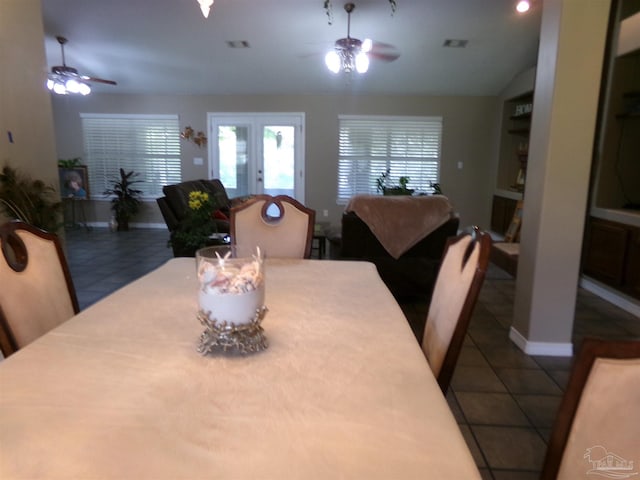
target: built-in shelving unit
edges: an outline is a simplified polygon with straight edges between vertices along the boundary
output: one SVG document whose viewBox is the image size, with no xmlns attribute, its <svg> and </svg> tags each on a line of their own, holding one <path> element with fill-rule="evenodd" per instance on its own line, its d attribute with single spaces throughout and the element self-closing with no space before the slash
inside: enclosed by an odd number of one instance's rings
<svg viewBox="0 0 640 480">
<path fill-rule="evenodd" d="M 640 4 L 635 0 L 622 0 L 618 3 L 617 20 L 610 30 L 611 40 L 611 50 L 607 52 L 601 91 L 597 144 L 594 150 L 594 172 L 590 194 L 590 209 L 586 224 L 582 269 L 584 274 L 624 294 L 640 300 L 640 31 Z M 622 31 L 626 31 L 623 51 L 621 51 L 621 37 L 614 37 Z"/>
<path fill-rule="evenodd" d="M 523 198 L 528 158 L 529 135 L 533 105 L 533 93 L 532 91 L 504 100 L 502 116 L 502 125 L 496 183 L 496 190 L 493 197 L 491 227 L 492 231 L 499 234 L 504 234 L 510 224 L 517 201 Z"/>
</svg>

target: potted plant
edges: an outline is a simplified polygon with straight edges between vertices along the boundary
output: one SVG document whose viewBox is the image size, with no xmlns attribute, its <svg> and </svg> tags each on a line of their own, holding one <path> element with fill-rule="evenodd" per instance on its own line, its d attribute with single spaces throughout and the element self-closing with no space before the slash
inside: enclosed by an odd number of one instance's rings
<svg viewBox="0 0 640 480">
<path fill-rule="evenodd" d="M 188 203 L 189 209 L 184 217 L 181 221 L 179 226 L 171 235 L 169 242 L 174 252 L 174 256 L 194 256 L 196 251 L 201 248 L 211 244 L 211 235 L 217 231 L 217 227 L 214 216 L 215 206 L 213 199 L 207 192 L 199 191 L 190 191 Z"/>
<path fill-rule="evenodd" d="M 380 175 L 376 181 L 376 188 L 378 192 L 382 192 L 382 194 L 386 196 L 393 195 L 411 195 L 414 193 L 414 189 L 407 188 L 410 178 L 406 176 L 399 177 L 397 186 L 387 186 L 387 183 L 390 177 L 390 169 L 385 170 L 387 171 Z"/>
<path fill-rule="evenodd" d="M 111 209 L 114 213 L 117 224 L 117 231 L 129 231 L 129 221 L 139 210 L 141 202 L 140 198 L 143 192 L 131 186 L 142 181 L 133 179 L 140 174 L 133 171 L 126 172 L 120 167 L 120 177 L 113 180 L 112 187 L 104 191 L 105 195 L 113 196 L 111 203 Z"/>
<path fill-rule="evenodd" d="M 41 180 L 36 180 L 12 167 L 5 165 L 0 174 L 0 212 L 9 218 L 17 219 L 53 233 L 57 232 L 63 224 L 61 217 L 61 203 L 55 187 L 46 184 Z"/>
</svg>

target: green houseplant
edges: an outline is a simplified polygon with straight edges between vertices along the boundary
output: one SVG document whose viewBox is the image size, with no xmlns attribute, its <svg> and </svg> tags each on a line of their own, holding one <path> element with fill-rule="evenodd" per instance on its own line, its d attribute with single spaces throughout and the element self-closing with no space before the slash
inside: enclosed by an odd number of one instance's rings
<svg viewBox="0 0 640 480">
<path fill-rule="evenodd" d="M 61 217 L 62 204 L 55 187 L 45 184 L 42 180 L 34 179 L 12 167 L 5 165 L 0 174 L 0 210 L 6 217 L 20 220 L 47 231 L 55 233 L 63 224 Z"/>
<path fill-rule="evenodd" d="M 126 172 L 121 167 L 119 171 L 120 176 L 112 180 L 112 187 L 104 191 L 105 195 L 113 196 L 111 203 L 111 209 L 114 213 L 118 225 L 117 231 L 125 231 L 129 230 L 129 221 L 139 210 L 141 202 L 140 198 L 143 192 L 138 189 L 132 188 L 132 185 L 143 181 L 133 179 L 140 174 L 133 171 Z"/>
<path fill-rule="evenodd" d="M 211 234 L 217 232 L 217 226 L 213 214 L 215 208 L 215 204 L 211 196 L 207 192 L 197 191 L 190 191 L 188 203 L 189 210 L 177 229 L 171 235 L 169 242 L 173 249 L 176 256 L 194 256 L 196 250 L 210 244 L 210 238 Z"/>
<path fill-rule="evenodd" d="M 388 182 L 390 178 L 390 169 L 388 169 L 380 175 L 376 181 L 376 190 L 386 196 L 395 195 L 411 195 L 414 193 L 414 189 L 407 188 L 410 178 L 406 176 L 399 177 L 397 186 L 388 186 Z"/>
</svg>

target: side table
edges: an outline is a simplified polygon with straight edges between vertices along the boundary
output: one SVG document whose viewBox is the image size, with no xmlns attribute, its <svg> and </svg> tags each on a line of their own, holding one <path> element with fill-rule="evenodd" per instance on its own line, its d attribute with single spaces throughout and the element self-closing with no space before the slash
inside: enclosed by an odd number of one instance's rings
<svg viewBox="0 0 640 480">
<path fill-rule="evenodd" d="M 315 224 L 314 228 L 314 232 L 312 240 L 312 244 L 311 253 L 313 257 L 314 252 L 317 252 L 317 259 L 323 259 L 326 254 L 326 242 L 327 238 L 326 233 L 325 226 L 321 224 Z"/>
</svg>

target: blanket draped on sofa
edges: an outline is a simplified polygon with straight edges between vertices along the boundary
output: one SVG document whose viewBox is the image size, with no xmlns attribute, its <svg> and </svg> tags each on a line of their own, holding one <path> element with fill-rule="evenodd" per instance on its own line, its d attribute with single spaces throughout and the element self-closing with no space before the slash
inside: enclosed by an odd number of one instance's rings
<svg viewBox="0 0 640 480">
<path fill-rule="evenodd" d="M 423 196 L 393 196 L 357 195 L 352 198 L 346 208 L 347 212 L 354 212 L 360 219 L 364 221 L 382 245 L 393 258 L 397 259 L 412 247 L 449 220 L 453 212 L 453 207 L 446 196 L 441 195 Z"/>
</svg>

